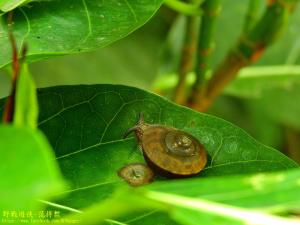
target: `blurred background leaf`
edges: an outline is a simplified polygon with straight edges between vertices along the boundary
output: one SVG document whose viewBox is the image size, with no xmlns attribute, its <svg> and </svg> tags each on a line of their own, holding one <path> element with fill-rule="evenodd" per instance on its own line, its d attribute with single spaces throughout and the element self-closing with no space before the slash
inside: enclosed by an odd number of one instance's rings
<svg viewBox="0 0 300 225">
<path fill-rule="evenodd" d="M 65 184 L 60 173 L 58 165 L 55 159 L 51 148 L 43 134 L 39 131 L 24 127 L 20 128 L 6 125 L 7 126 L 2 125 L 0 128 L 0 157 L 2 161 L 0 168 L 0 175 L 3 179 L 0 180 L 0 196 L 1 200 L 0 205 L 1 217 L 3 217 L 3 211 L 18 210 L 36 210 L 44 208 L 38 200 L 39 199 L 48 200 L 55 193 L 64 190 Z"/>
<path fill-rule="evenodd" d="M 28 64 L 38 87 L 44 87 L 57 85 L 70 84 L 117 83 L 140 87 L 146 89 L 151 89 L 152 83 L 157 72 L 160 59 L 164 45 L 164 40 L 163 36 L 169 25 L 169 11 L 165 9 L 142 28 L 119 41 L 109 46 L 93 52 L 55 58 Z M 9 85 L 9 77 L 7 71 L 3 69 L 0 72 L 0 97 L 8 95 Z"/>
<path fill-rule="evenodd" d="M 123 1 L 119 0 L 115 1 L 85 0 L 80 1 L 66 0 L 61 0 L 57 1 L 32 2 L 29 7 L 20 7 L 14 11 L 14 23 L 13 30 L 16 37 L 19 48 L 25 42 L 30 46 L 27 55 L 27 60 L 31 61 L 44 59 L 52 56 L 71 54 L 89 51 L 105 46 L 124 37 L 145 23 L 157 11 L 163 0 L 149 0 L 137 1 L 139 0 Z M 8 41 L 7 32 L 7 20 L 5 16 L 0 16 L 0 47 L 1 51 L 0 60 L 0 68 L 10 63 L 11 50 L 9 45 L 7 45 Z"/>
</svg>

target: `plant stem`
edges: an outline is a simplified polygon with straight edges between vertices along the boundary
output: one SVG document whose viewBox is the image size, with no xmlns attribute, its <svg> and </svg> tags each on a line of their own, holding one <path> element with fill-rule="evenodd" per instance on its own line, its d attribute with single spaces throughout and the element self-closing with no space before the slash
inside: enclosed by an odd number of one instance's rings
<svg viewBox="0 0 300 225">
<path fill-rule="evenodd" d="M 286 143 L 285 144 L 285 152 L 287 155 L 298 163 L 300 163 L 300 136 L 299 131 L 291 127 L 284 127 L 285 139 Z"/>
<path fill-rule="evenodd" d="M 15 112 L 16 93 L 17 91 L 17 83 L 19 78 L 22 61 L 25 57 L 27 50 L 27 49 L 26 45 L 23 45 L 21 51 L 21 57 L 19 61 L 18 54 L 18 53 L 16 41 L 14 36 L 12 27 L 13 21 L 13 12 L 8 13 L 8 33 L 9 39 L 12 49 L 12 78 L 11 93 L 9 97 L 8 97 L 4 107 L 3 118 L 3 122 L 6 123 L 10 123 L 13 121 Z"/>
<path fill-rule="evenodd" d="M 191 94 L 187 102 L 194 102 L 200 92 L 202 91 L 205 79 L 206 74 L 209 69 L 209 63 L 212 53 L 214 49 L 214 34 L 216 19 L 220 11 L 221 7 L 220 0 L 208 0 L 203 3 L 202 7 L 203 13 L 201 21 L 200 33 L 198 41 L 195 72 L 196 74 L 196 81 L 193 86 Z"/>
<path fill-rule="evenodd" d="M 173 98 L 174 102 L 178 103 L 179 104 L 183 104 L 185 101 L 186 96 L 185 95 L 187 74 L 193 69 L 195 52 L 196 48 L 197 34 L 197 27 L 199 22 L 199 18 L 195 17 L 186 17 L 187 20 L 185 34 L 185 38 L 181 54 L 181 58 L 179 67 L 178 76 L 179 77 L 178 82 L 176 86 Z"/>
<path fill-rule="evenodd" d="M 6 103 L 4 107 L 3 120 L 4 123 L 10 123 L 13 121 L 14 107 L 15 103 L 16 87 L 17 78 L 19 74 L 20 68 L 20 67 L 18 59 L 18 54 L 16 42 L 13 33 L 12 29 L 13 19 L 13 12 L 8 13 L 8 30 L 9 40 L 11 44 L 12 50 L 12 79 L 11 94 L 8 98 Z"/>
<path fill-rule="evenodd" d="M 164 2 L 167 6 L 176 11 L 186 15 L 196 15 L 196 16 L 201 14 L 201 11 L 197 4 L 187 3 L 177 0 L 165 0 Z M 200 3 L 201 5 L 201 2 Z"/>
<path fill-rule="evenodd" d="M 262 0 L 249 0 L 247 13 L 246 16 L 244 24 L 243 30 L 245 33 L 253 28 L 254 25 L 257 20 L 258 14 L 261 6 Z"/>
<path fill-rule="evenodd" d="M 258 60 L 267 47 L 276 40 L 281 33 L 283 29 L 287 24 L 289 15 L 293 10 L 298 0 L 271 0 L 268 4 L 265 12 L 263 16 L 249 32 L 242 34 L 234 48 L 230 51 L 225 59 L 218 67 L 209 81 L 204 91 L 196 93 L 197 94 L 194 98 L 195 101 L 189 102 L 189 106 L 200 111 L 206 111 L 215 99 L 222 91 L 225 87 L 236 75 L 239 70 L 244 67 L 249 65 Z"/>
</svg>

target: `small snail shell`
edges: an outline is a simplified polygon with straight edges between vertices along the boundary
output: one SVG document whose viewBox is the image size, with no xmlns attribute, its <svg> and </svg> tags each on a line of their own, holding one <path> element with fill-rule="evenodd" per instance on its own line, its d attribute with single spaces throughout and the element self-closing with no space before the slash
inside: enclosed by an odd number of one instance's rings
<svg viewBox="0 0 300 225">
<path fill-rule="evenodd" d="M 147 166 L 143 164 L 139 163 L 134 163 L 125 166 L 118 171 L 118 175 L 123 178 L 126 182 L 133 186 L 138 186 L 152 182 L 154 175 L 151 169 Z"/>
<path fill-rule="evenodd" d="M 207 156 L 204 148 L 195 137 L 183 131 L 174 128 L 161 125 L 151 125 L 145 123 L 142 115 L 140 115 L 140 119 L 136 126 L 132 127 L 125 133 L 124 138 L 131 132 L 134 131 L 136 135 L 143 152 L 144 158 L 150 167 L 161 175 L 166 176 L 192 176 L 198 174 L 204 167 L 207 161 Z"/>
</svg>

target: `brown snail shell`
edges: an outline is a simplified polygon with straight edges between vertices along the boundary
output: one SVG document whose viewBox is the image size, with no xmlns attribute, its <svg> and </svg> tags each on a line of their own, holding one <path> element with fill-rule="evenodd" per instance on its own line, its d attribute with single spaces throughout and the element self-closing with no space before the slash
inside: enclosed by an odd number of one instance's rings
<svg viewBox="0 0 300 225">
<path fill-rule="evenodd" d="M 161 125 L 151 125 L 145 123 L 142 114 L 137 125 L 127 131 L 124 136 L 126 137 L 130 132 L 134 131 L 141 147 L 146 161 L 150 167 L 161 175 L 166 176 L 192 176 L 198 174 L 204 167 L 207 161 L 206 151 L 196 138 L 186 132 L 174 128 Z"/>
<path fill-rule="evenodd" d="M 133 163 L 123 167 L 118 171 L 118 175 L 123 178 L 126 182 L 132 186 L 138 186 L 152 182 L 153 180 L 154 175 L 152 171 L 148 166 L 141 163 Z"/>
</svg>

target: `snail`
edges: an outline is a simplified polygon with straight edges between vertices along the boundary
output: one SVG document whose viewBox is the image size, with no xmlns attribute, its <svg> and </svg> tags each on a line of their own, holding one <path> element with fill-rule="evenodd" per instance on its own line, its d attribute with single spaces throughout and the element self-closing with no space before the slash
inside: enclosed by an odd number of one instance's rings
<svg viewBox="0 0 300 225">
<path fill-rule="evenodd" d="M 154 175 L 151 169 L 147 166 L 141 163 L 133 163 L 123 167 L 118 171 L 118 175 L 121 177 L 128 183 L 132 186 L 138 186 L 152 182 Z"/>
<path fill-rule="evenodd" d="M 137 138 L 145 159 L 150 168 L 160 175 L 170 177 L 184 177 L 196 175 L 203 169 L 207 161 L 207 157 L 206 152 L 202 144 L 194 137 L 186 132 L 167 126 L 156 124 L 151 125 L 144 122 L 144 116 L 140 113 L 139 121 L 135 126 L 131 128 L 124 134 L 124 138 L 128 136 L 131 132 L 135 132 Z"/>
</svg>

